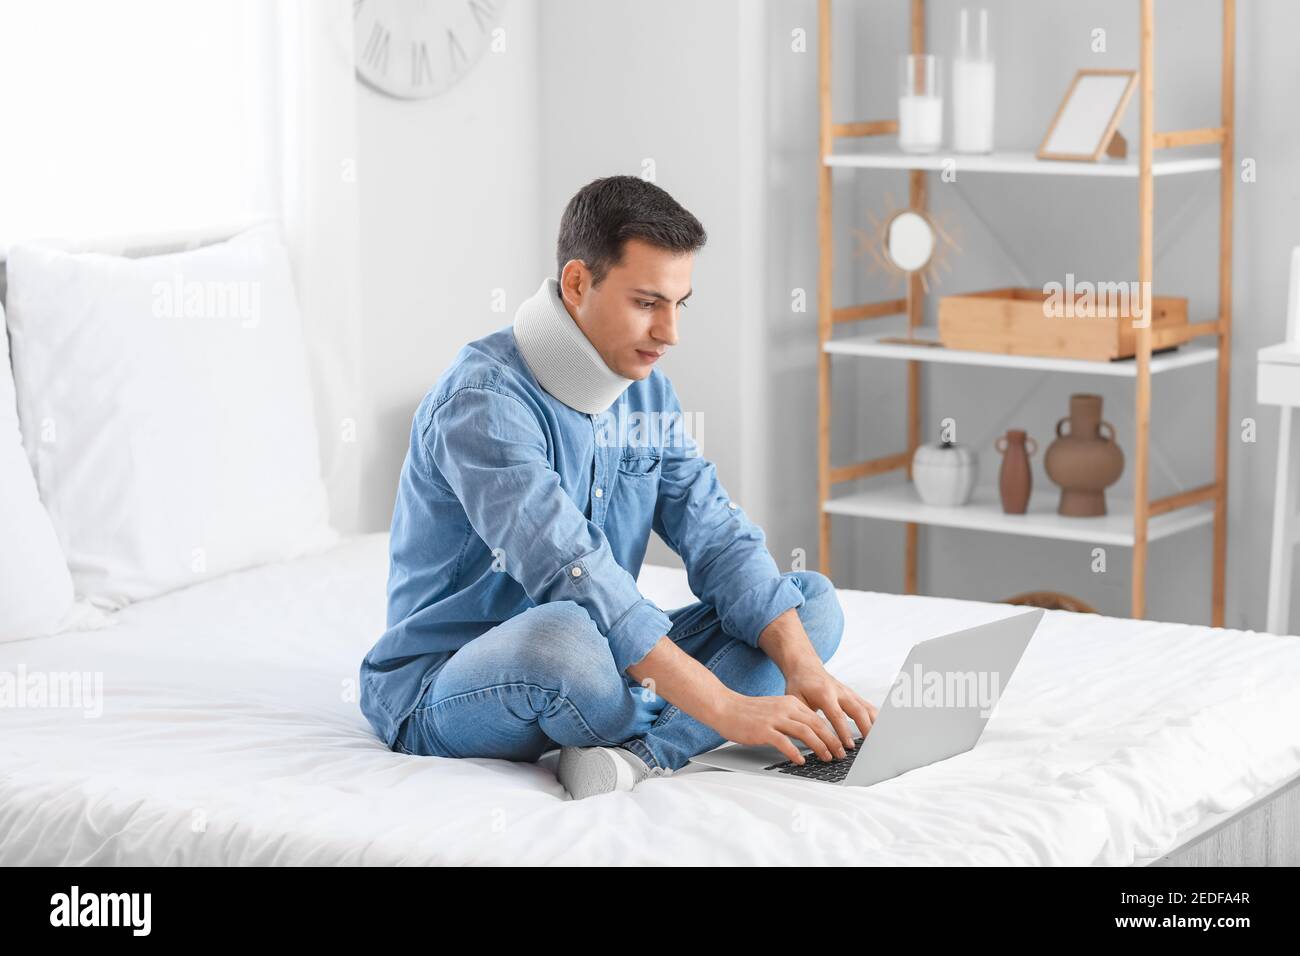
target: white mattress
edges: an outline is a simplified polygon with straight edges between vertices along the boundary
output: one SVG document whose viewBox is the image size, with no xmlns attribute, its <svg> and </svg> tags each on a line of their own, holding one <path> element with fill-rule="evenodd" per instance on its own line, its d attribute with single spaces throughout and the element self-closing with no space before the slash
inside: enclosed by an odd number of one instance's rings
<svg viewBox="0 0 1300 956">
<path fill-rule="evenodd" d="M 636 792 L 570 802 L 545 767 L 496 761 L 411 757 L 389 751 L 371 734 L 354 701 L 357 664 L 383 627 L 387 536 L 371 534 L 302 560 L 233 574 L 130 607 L 110 629 L 0 646 L 0 671 L 97 671 L 103 674 L 103 714 L 26 707 L 0 709 L 0 864 L 350 864 L 579 863 L 1127 864 L 1160 856 L 1213 812 L 1231 811 L 1300 770 L 1300 640 L 1262 634 L 1049 612 L 975 750 L 864 790 L 695 769 L 643 784 Z M 847 633 L 830 669 L 879 702 L 914 641 L 1014 612 L 1004 605 L 844 590 Z M 666 608 L 691 601 L 683 572 L 650 566 L 642 575 L 643 592 Z"/>
</svg>

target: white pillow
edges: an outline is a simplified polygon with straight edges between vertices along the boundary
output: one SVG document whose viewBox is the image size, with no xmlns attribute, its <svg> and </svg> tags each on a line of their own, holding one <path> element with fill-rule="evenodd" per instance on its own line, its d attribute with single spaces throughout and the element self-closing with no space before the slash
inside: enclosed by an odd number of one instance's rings
<svg viewBox="0 0 1300 956">
<path fill-rule="evenodd" d="M 4 329 L 4 310 L 0 306 L 0 642 L 54 633 L 68 625 L 74 611 L 74 588 L 59 542 L 41 501 L 20 436 L 7 338 Z"/>
<path fill-rule="evenodd" d="M 274 228 L 266 225 L 201 250 L 136 259 L 96 254 L 74 254 L 39 245 L 16 245 L 9 250 L 8 297 L 19 415 L 28 457 L 78 592 L 99 607 L 111 609 L 222 573 L 316 550 L 338 540 L 328 521 L 301 327 L 286 253 Z"/>
</svg>

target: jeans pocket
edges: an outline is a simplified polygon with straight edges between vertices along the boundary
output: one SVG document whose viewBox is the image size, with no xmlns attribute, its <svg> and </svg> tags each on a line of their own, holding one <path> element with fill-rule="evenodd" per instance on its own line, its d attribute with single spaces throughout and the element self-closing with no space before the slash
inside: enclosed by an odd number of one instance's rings
<svg viewBox="0 0 1300 956">
<path fill-rule="evenodd" d="M 419 754 L 408 747 L 404 740 L 410 733 L 412 719 L 409 715 L 399 726 L 393 744 L 392 749 L 403 754 L 410 756 L 418 756 Z"/>
<path fill-rule="evenodd" d="M 459 755 L 447 748 L 432 726 L 432 718 L 427 709 L 417 709 L 404 721 L 395 742 L 400 744 L 405 740 L 404 746 L 409 745 L 407 752 L 419 756 L 459 757 Z"/>
</svg>

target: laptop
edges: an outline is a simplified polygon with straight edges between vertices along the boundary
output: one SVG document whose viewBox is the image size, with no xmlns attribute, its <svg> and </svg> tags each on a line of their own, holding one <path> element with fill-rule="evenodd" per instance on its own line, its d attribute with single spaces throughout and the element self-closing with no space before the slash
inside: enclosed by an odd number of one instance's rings
<svg viewBox="0 0 1300 956">
<path fill-rule="evenodd" d="M 824 762 L 807 747 L 799 746 L 807 762 L 797 765 L 774 747 L 729 744 L 691 758 L 692 763 L 723 770 L 768 774 L 837 785 L 865 787 L 971 750 L 980 738 L 991 713 L 1020 660 L 1044 613 L 1040 607 L 1029 611 L 920 642 L 911 649 L 885 700 L 878 704 L 878 714 L 868 734 L 860 738 L 854 726 L 855 748 L 843 757 Z"/>
</svg>

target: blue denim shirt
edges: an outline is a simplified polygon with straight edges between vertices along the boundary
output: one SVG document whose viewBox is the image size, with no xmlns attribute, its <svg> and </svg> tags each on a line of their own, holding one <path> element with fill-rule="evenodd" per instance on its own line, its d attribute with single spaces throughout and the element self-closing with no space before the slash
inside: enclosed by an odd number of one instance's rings
<svg viewBox="0 0 1300 956">
<path fill-rule="evenodd" d="M 804 604 L 801 590 L 781 573 L 766 548 L 764 533 L 731 501 L 683 423 L 681 407 L 669 379 L 658 370 L 631 384 L 607 412 L 588 416 L 564 404 L 541 388 L 519 350 L 511 326 L 466 345 L 416 410 L 392 519 L 387 628 L 360 665 L 360 707 L 377 734 L 391 747 L 399 729 L 445 661 L 469 641 L 536 604 L 571 600 L 585 609 L 608 642 L 620 672 L 642 659 L 671 626 L 666 613 L 639 593 L 636 583 L 652 529 L 682 558 L 693 594 L 717 609 L 726 632 L 755 647 L 763 629 L 783 611 Z"/>
</svg>

